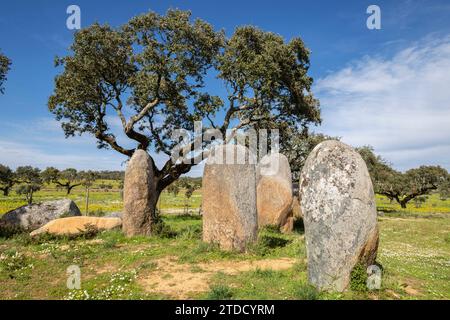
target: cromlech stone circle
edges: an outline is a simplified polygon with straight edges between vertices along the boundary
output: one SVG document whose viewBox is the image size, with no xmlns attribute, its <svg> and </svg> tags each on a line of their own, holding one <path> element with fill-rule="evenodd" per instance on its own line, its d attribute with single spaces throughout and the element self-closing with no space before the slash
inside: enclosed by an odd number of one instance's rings
<svg viewBox="0 0 450 320">
<path fill-rule="evenodd" d="M 153 163 L 151 158 L 145 150 L 136 150 L 129 162 L 125 173 L 124 188 L 124 207 L 122 219 L 124 224 L 122 226 L 125 236 L 147 235 L 151 235 L 154 212 L 153 213 L 156 194 L 153 187 L 154 179 Z"/>
<path fill-rule="evenodd" d="M 356 264 L 360 263 L 366 266 L 374 264 L 376 258 L 378 245 L 378 237 L 377 216 L 373 186 L 365 163 L 359 154 L 350 147 L 338 141 L 325 141 L 314 148 L 305 163 L 300 178 L 300 202 L 304 219 L 308 266 L 308 275 L 310 283 L 321 290 L 334 290 L 342 292 L 349 286 L 351 273 Z"/>
<path fill-rule="evenodd" d="M 23 206 L 8 212 L 1 217 L 0 221 L 0 225 L 5 227 L 18 228 L 30 231 L 36 230 L 52 220 L 64 217 L 81 216 L 81 212 L 75 203 L 69 199 L 64 199 L 62 200 L 50 201 Z"/>
<path fill-rule="evenodd" d="M 215 147 L 208 158 L 204 170 L 202 190 L 203 236 L 205 242 L 218 244 L 224 250 L 245 251 L 248 245 L 256 240 L 257 236 L 256 185 L 256 166 L 254 157 L 245 146 L 228 144 Z M 246 161 L 241 161 L 244 157 Z"/>
<path fill-rule="evenodd" d="M 67 235 L 70 236 L 74 236 L 82 234 L 85 232 L 90 230 L 95 231 L 99 231 L 110 230 L 121 227 L 123 221 L 119 218 L 92 217 L 86 216 L 78 216 L 76 217 L 72 217 L 57 219 L 51 221 L 42 227 L 32 232 L 31 232 L 30 236 L 34 237 L 39 235 L 48 233 L 49 234 L 61 236 Z"/>
<path fill-rule="evenodd" d="M 292 175 L 288 159 L 283 154 L 277 153 L 272 153 L 263 157 L 259 162 L 257 176 L 257 201 L 258 225 L 260 228 L 268 225 L 277 226 L 282 231 L 287 233 L 292 231 L 293 227 L 292 204 L 293 199 L 292 188 Z"/>
</svg>

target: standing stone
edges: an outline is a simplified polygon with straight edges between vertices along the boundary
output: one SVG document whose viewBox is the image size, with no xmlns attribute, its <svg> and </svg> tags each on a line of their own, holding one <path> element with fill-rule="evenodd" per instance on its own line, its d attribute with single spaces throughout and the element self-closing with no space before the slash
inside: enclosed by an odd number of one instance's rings
<svg viewBox="0 0 450 320">
<path fill-rule="evenodd" d="M 256 167 L 254 158 L 245 146 L 235 145 L 220 145 L 215 148 L 209 157 L 204 170 L 202 190 L 203 234 L 203 241 L 211 243 L 217 243 L 223 250 L 230 250 L 245 251 L 248 244 L 255 241 L 257 236 L 256 188 Z M 237 161 L 246 158 L 246 162 Z"/>
<path fill-rule="evenodd" d="M 276 226 L 286 233 L 291 232 L 293 228 L 292 205 L 293 198 L 292 193 L 292 176 L 290 166 L 287 158 L 283 155 L 279 153 L 273 153 L 267 155 L 262 158 L 258 167 L 257 201 L 258 221 L 258 225 L 260 228 L 267 225 L 272 225 Z"/>
<path fill-rule="evenodd" d="M 153 164 L 152 160 L 146 151 L 142 150 L 137 150 L 130 159 L 125 173 L 124 188 L 124 207 L 122 228 L 126 236 L 147 235 L 151 235 L 152 225 L 155 212 L 154 211 L 157 195 L 154 186 L 154 179 Z"/>
<path fill-rule="evenodd" d="M 322 290 L 329 290 L 344 291 L 349 285 L 351 271 L 358 262 L 367 266 L 373 264 L 376 258 L 378 245 L 378 232 L 375 199 L 372 183 L 365 163 L 361 156 L 350 147 L 338 141 L 325 141 L 314 148 L 304 165 L 300 178 L 300 201 L 304 219 L 308 264 L 308 275 L 310 283 Z"/>
</svg>

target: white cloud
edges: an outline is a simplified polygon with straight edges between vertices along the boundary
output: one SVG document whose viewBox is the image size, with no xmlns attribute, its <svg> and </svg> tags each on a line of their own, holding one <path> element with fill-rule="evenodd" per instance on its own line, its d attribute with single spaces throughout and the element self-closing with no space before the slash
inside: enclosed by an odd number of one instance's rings
<svg viewBox="0 0 450 320">
<path fill-rule="evenodd" d="M 21 122 L 0 121 L 0 163 L 15 169 L 19 166 L 29 165 L 43 169 L 50 166 L 62 169 L 72 167 L 81 170 L 125 170 L 127 157 L 113 150 L 97 149 L 95 138 L 87 135 L 65 138 L 59 122 L 50 117 L 43 117 Z M 160 169 L 169 158 L 164 154 L 150 153 Z M 188 176 L 201 176 L 203 172 L 203 163 L 193 167 Z M 134 146 L 127 137 L 119 133 L 118 137 L 120 143 L 125 142 L 127 147 Z M 118 133 L 121 125 L 111 117 L 112 126 Z"/>
<path fill-rule="evenodd" d="M 113 153 L 112 151 L 88 150 L 90 148 L 72 148 L 72 152 L 63 151 L 61 145 L 52 143 L 54 147 L 50 148 L 45 145 L 38 145 L 12 141 L 0 140 L 0 163 L 7 165 L 13 168 L 20 166 L 30 165 L 42 169 L 49 166 L 53 166 L 62 169 L 71 167 L 83 170 L 93 169 L 94 170 L 118 170 L 123 169 L 122 164 L 125 158 Z"/>
<path fill-rule="evenodd" d="M 357 146 L 370 144 L 379 153 L 401 170 L 425 164 L 438 164 L 450 169 L 450 36 L 438 39 L 424 39 L 398 52 L 389 59 L 371 56 L 365 57 L 338 71 L 318 80 L 314 90 L 321 101 L 324 121 L 321 130 L 328 134 L 343 137 L 344 142 Z"/>
</svg>

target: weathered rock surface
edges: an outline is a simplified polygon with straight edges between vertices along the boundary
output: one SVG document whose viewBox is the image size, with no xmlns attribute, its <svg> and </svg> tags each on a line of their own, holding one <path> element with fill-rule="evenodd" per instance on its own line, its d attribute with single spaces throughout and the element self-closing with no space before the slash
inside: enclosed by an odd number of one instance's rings
<svg viewBox="0 0 450 320">
<path fill-rule="evenodd" d="M 42 227 L 34 231 L 29 234 L 33 237 L 41 234 L 48 233 L 54 235 L 70 235 L 72 236 L 81 234 L 86 231 L 90 227 L 95 227 L 99 231 L 106 230 L 110 230 L 115 228 L 119 228 L 122 224 L 122 220 L 118 218 L 92 217 L 84 216 L 79 217 L 73 217 L 58 219 L 51 221 Z"/>
<path fill-rule="evenodd" d="M 320 289 L 342 291 L 346 289 L 349 284 L 351 271 L 358 262 L 368 265 L 375 263 L 378 245 L 378 237 L 377 216 L 373 186 L 366 165 L 360 155 L 350 147 L 338 141 L 325 141 L 317 146 L 310 154 L 303 168 L 300 179 L 300 201 L 304 219 L 306 243 L 308 260 L 308 275 L 310 283 Z"/>
<path fill-rule="evenodd" d="M 286 219 L 286 220 L 284 224 L 280 227 L 280 231 L 283 233 L 292 233 L 292 232 L 294 228 L 294 217 L 290 216 Z"/>
<path fill-rule="evenodd" d="M 292 215 L 292 202 L 293 198 L 292 191 L 292 177 L 288 159 L 283 155 L 279 153 L 273 153 L 267 155 L 262 158 L 258 166 L 257 202 L 258 224 L 260 228 L 267 225 L 274 225 L 279 227 L 284 232 L 288 232 L 292 231 L 293 224 Z"/>
<path fill-rule="evenodd" d="M 303 215 L 301 210 L 299 198 L 297 195 L 295 195 L 293 196 L 292 209 L 292 214 L 295 220 L 303 219 Z"/>
<path fill-rule="evenodd" d="M 223 250 L 230 250 L 245 251 L 248 244 L 256 240 L 257 232 L 256 189 L 256 167 L 254 159 L 246 147 L 238 145 L 222 145 L 216 147 L 209 157 L 204 170 L 202 190 L 203 234 L 203 241 L 211 243 L 217 243 Z M 244 158 L 251 159 L 245 163 L 224 160 L 231 158 L 235 160 Z"/>
<path fill-rule="evenodd" d="M 126 236 L 147 235 L 151 235 L 153 219 L 155 214 L 154 210 L 157 197 L 154 185 L 154 179 L 153 164 L 152 160 L 146 151 L 142 150 L 137 150 L 130 159 L 125 173 L 124 188 L 124 197 L 123 226 L 123 231 Z"/>
<path fill-rule="evenodd" d="M 75 203 L 69 199 L 64 199 L 62 200 L 50 201 L 37 204 L 27 205 L 8 212 L 1 217 L 0 222 L 1 226 L 14 227 L 24 229 L 30 231 L 38 229 L 50 221 L 56 219 L 63 217 L 76 216 L 81 216 L 81 212 Z"/>
</svg>

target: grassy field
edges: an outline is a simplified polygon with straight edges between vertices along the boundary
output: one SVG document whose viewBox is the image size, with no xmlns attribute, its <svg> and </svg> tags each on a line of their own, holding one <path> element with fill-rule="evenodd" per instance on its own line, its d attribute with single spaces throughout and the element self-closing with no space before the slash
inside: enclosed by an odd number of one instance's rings
<svg viewBox="0 0 450 320">
<path fill-rule="evenodd" d="M 89 213 L 95 215 L 101 215 L 101 213 L 116 212 L 121 211 L 123 202 L 120 191 L 118 187 L 118 181 L 110 180 L 99 180 L 94 185 L 90 191 L 89 202 Z M 65 191 L 54 186 L 50 185 L 35 193 L 34 198 L 34 202 L 39 202 L 64 198 L 70 198 L 75 202 L 83 213 L 85 212 L 86 190 L 81 186 L 74 188 L 69 196 Z M 190 210 L 198 210 L 201 202 L 201 192 L 196 190 L 189 200 L 186 198 L 182 189 L 176 197 L 172 194 L 165 192 L 162 193 L 158 206 L 161 210 L 183 210 L 187 203 Z M 0 193 L 0 216 L 5 213 L 26 204 L 24 196 L 18 195 L 13 191 L 7 198 Z M 100 188 L 101 185 L 109 185 L 113 187 L 107 190 Z"/>
<path fill-rule="evenodd" d="M 435 193 L 427 196 L 426 202 L 421 204 L 417 204 L 413 201 L 410 201 L 407 206 L 407 208 L 403 208 L 395 201 L 391 202 L 388 198 L 378 195 L 376 197 L 378 210 L 381 210 L 386 212 L 407 213 L 421 214 L 440 213 L 450 213 L 450 199 L 444 200 L 440 198 L 439 194 Z"/>
<path fill-rule="evenodd" d="M 350 290 L 344 293 L 318 292 L 307 284 L 305 243 L 302 226 L 298 225 L 292 235 L 283 235 L 269 229 L 260 232 L 258 242 L 245 254 L 225 252 L 201 241 L 202 218 L 197 215 L 162 215 L 169 229 L 159 236 L 126 238 L 118 231 L 103 232 L 92 238 L 82 238 L 74 240 L 44 238 L 33 240 L 26 235 L 18 235 L 9 239 L 0 239 L 0 299 L 250 299 L 450 299 L 450 204 L 433 197 L 419 209 L 412 204 L 407 210 L 401 211 L 388 201 L 378 197 L 379 207 L 393 206 L 394 210 L 379 218 L 380 232 L 380 245 L 378 259 L 383 268 L 382 289 L 374 292 Z M 121 211 L 121 199 L 118 191 L 97 191 L 91 192 L 91 208 L 102 212 Z M 71 265 L 77 265 L 81 268 L 82 290 L 70 290 L 66 288 L 67 275 L 66 270 Z M 160 206 L 165 211 L 184 209 L 185 201 L 182 191 L 177 197 L 164 193 Z M 14 195 L 7 200 L 0 198 L 0 213 L 24 202 Z M 64 193 L 49 189 L 38 193 L 36 199 L 41 200 L 62 197 Z M 83 209 L 84 197 L 83 189 L 79 187 L 71 196 Z M 202 199 L 198 191 L 190 200 L 190 206 L 195 212 Z"/>
</svg>

